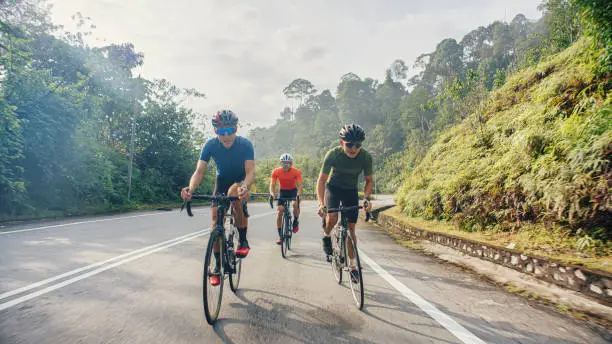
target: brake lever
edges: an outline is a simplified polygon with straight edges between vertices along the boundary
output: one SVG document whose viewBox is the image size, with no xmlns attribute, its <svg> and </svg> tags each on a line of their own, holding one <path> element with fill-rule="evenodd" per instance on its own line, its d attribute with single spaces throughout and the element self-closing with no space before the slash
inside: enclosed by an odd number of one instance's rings
<svg viewBox="0 0 612 344">
<path fill-rule="evenodd" d="M 191 208 L 191 202 L 189 202 L 186 200 L 185 199 L 181 207 L 181 213 L 185 207 L 186 205 L 186 209 L 188 216 L 193 217 L 193 214 Z"/>
</svg>

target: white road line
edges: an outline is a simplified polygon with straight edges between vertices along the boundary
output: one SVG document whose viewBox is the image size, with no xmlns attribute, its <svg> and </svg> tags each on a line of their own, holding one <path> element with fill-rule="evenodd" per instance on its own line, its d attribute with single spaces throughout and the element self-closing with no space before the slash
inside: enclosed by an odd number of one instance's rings
<svg viewBox="0 0 612 344">
<path fill-rule="evenodd" d="M 54 228 L 84 224 L 101 222 L 110 221 L 115 221 L 125 219 L 136 218 L 141 217 L 161 215 L 167 214 L 170 212 L 160 212 L 158 213 L 154 213 L 137 215 L 112 218 L 93 220 L 75 222 L 53 225 L 44 226 L 32 228 L 21 229 L 17 230 L 5 231 L 0 231 L 0 235 L 18 233 L 32 231 Z M 257 215 L 255 215 L 250 217 L 255 219 Z M 268 215 L 267 214 L 259 214 L 262 215 Z"/>
<path fill-rule="evenodd" d="M 377 273 L 397 290 L 431 317 L 439 323 L 464 343 L 469 344 L 484 344 L 486 343 L 468 330 L 459 324 L 449 316 L 439 310 L 433 305 L 411 290 L 381 267 L 360 249 L 359 252 L 359 256 Z"/>
<path fill-rule="evenodd" d="M 189 236 L 181 240 L 153 249 L 114 263 L 88 272 L 59 283 L 50 286 L 4 303 L 0 304 L 0 311 L 7 309 L 18 304 L 48 293 L 66 286 L 81 280 L 95 275 L 105 271 L 127 263 L 165 249 L 199 237 L 210 233 L 206 231 L 193 235 Z"/>
<path fill-rule="evenodd" d="M 32 289 L 40 287 L 60 279 L 68 277 L 72 275 L 116 261 L 138 253 L 171 243 L 196 234 L 207 232 L 209 229 L 200 231 L 194 232 L 175 238 L 139 249 L 99 262 L 69 271 L 65 273 L 19 288 L 11 291 L 0 294 L 0 300 L 25 292 Z"/>
<path fill-rule="evenodd" d="M 9 231 L 0 231 L 0 235 L 32 231 L 46 229 L 61 227 L 76 225 L 83 224 L 100 222 L 111 221 L 115 221 L 125 219 L 141 217 L 159 215 L 168 214 L 168 212 L 162 212 L 158 213 L 144 214 L 139 215 L 127 216 L 113 218 L 94 220 L 74 222 L 62 224 L 53 225 L 22 229 Z"/>
<path fill-rule="evenodd" d="M 54 277 L 46 279 L 6 293 L 0 294 L 0 300 L 4 299 L 8 297 L 23 293 L 29 290 L 40 287 L 63 278 L 97 267 L 99 268 L 77 276 L 65 281 L 52 285 L 48 287 L 1 304 L 0 305 L 0 311 L 34 298 L 45 294 L 81 280 L 95 275 L 105 271 L 162 250 L 199 237 L 210 233 L 210 229 L 194 232 L 156 244 L 152 245 L 108 259 L 104 261 L 100 262 L 76 269 Z M 255 219 L 277 213 L 273 211 L 250 216 L 250 219 Z M 114 261 L 118 261 L 110 265 L 102 266 Z"/>
</svg>

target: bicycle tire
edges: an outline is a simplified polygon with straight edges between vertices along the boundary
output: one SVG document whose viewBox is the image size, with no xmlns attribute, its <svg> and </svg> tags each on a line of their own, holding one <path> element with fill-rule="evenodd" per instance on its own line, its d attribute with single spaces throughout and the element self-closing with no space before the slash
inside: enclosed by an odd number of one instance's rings
<svg viewBox="0 0 612 344">
<path fill-rule="evenodd" d="M 290 220 L 291 217 L 289 215 L 286 219 L 285 230 L 286 254 L 287 252 L 287 251 L 291 250 L 292 230 L 292 224 Z"/>
<path fill-rule="evenodd" d="M 286 240 L 287 240 L 287 250 L 290 251 L 291 251 L 292 237 L 290 234 Z"/>
<path fill-rule="evenodd" d="M 210 279 L 209 272 L 209 267 L 211 260 L 214 256 L 213 249 L 215 241 L 219 241 L 220 253 L 221 260 L 223 259 L 224 243 L 223 236 L 215 231 L 214 230 L 209 239 L 204 261 L 203 276 L 203 304 L 205 316 L 208 323 L 213 326 L 219 315 L 222 298 L 224 279 L 224 265 L 222 262 L 220 265 L 221 272 L 220 283 L 218 286 L 209 286 Z M 211 308 L 210 302 L 215 300 L 209 300 L 208 292 L 212 290 L 212 288 L 218 288 L 219 294 L 216 304 Z"/>
<path fill-rule="evenodd" d="M 281 256 L 284 258 L 286 258 L 287 249 L 286 245 L 285 236 L 285 226 L 286 220 L 284 215 L 283 214 L 281 225 L 281 229 L 280 238 L 281 242 L 280 246 L 281 252 Z"/>
<path fill-rule="evenodd" d="M 239 241 L 238 232 L 235 226 L 232 225 L 230 231 L 228 238 L 232 238 L 232 243 L 227 242 L 227 244 L 232 246 L 233 253 L 230 253 L 230 250 L 226 250 L 226 255 L 229 261 L 233 260 L 235 270 L 232 274 L 230 271 L 229 276 L 230 288 L 232 292 L 236 293 L 238 289 L 240 281 L 242 266 L 242 258 L 236 257 L 235 251 L 238 246 Z"/>
<path fill-rule="evenodd" d="M 343 247 L 339 245 L 341 242 L 338 237 L 340 234 L 337 228 L 333 228 L 331 236 L 332 244 L 332 255 L 331 260 L 332 258 L 331 265 L 333 274 L 338 284 L 342 284 L 343 272 L 343 264 L 341 264 L 341 258 L 344 251 Z"/>
<path fill-rule="evenodd" d="M 357 246 L 354 239 L 353 234 L 349 231 L 347 231 L 347 240 L 350 240 L 353 248 L 354 253 L 354 257 L 356 264 L 358 275 L 358 280 L 355 284 L 350 276 L 350 264 L 348 264 L 348 258 L 346 261 L 349 268 L 349 280 L 351 291 L 353 295 L 353 298 L 359 310 L 363 309 L 364 301 L 364 291 L 363 284 L 362 267 L 360 263 L 359 255 Z M 357 286 L 360 289 L 356 290 Z"/>
</svg>

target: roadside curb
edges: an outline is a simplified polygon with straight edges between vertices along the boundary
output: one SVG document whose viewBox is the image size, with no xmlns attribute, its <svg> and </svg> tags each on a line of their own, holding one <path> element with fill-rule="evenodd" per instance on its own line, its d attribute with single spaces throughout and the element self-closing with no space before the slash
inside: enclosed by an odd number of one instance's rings
<svg viewBox="0 0 612 344">
<path fill-rule="evenodd" d="M 526 254 L 518 251 L 466 239 L 447 234 L 429 231 L 407 225 L 384 213 L 379 207 L 373 211 L 374 221 L 386 232 L 404 238 L 420 240 L 424 251 L 441 259 L 467 268 L 485 276 L 495 282 L 505 285 L 509 284 L 558 304 L 603 320 L 607 325 L 612 324 L 612 276 L 606 272 L 587 269 L 547 258 Z M 385 206 L 385 210 L 393 206 Z"/>
</svg>

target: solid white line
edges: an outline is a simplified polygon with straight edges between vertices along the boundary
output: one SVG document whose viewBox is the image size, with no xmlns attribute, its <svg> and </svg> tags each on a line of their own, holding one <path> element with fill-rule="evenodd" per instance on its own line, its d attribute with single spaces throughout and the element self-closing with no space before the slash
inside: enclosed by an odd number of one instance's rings
<svg viewBox="0 0 612 344">
<path fill-rule="evenodd" d="M 208 234 L 210 231 L 205 231 L 188 237 L 170 244 L 153 249 L 114 263 L 88 272 L 59 283 L 50 286 L 4 303 L 0 304 L 0 311 L 7 309 L 18 304 L 48 293 L 81 280 L 95 275 L 105 271 L 127 263 L 165 249 L 199 237 Z"/>
<path fill-rule="evenodd" d="M 48 287 L 38 291 L 7 302 L 0 305 L 0 311 L 17 304 L 47 293 L 73 283 L 80 280 L 134 260 L 148 255 L 163 249 L 171 247 L 181 243 L 209 233 L 210 229 L 203 230 L 191 233 L 172 239 L 152 245 L 111 258 L 104 261 L 79 268 L 29 285 L 15 290 L 0 294 L 0 300 L 12 296 L 40 287 L 63 278 L 115 261 L 119 260 L 117 263 L 111 264 L 83 274 L 65 281 Z M 272 211 L 261 214 L 251 215 L 249 219 L 254 219 L 263 217 L 273 214 L 277 212 Z M 130 256 L 131 258 L 123 259 Z M 142 252 L 135 256 L 138 252 Z"/>
<path fill-rule="evenodd" d="M 122 259 L 134 254 L 156 248 L 190 236 L 208 231 L 209 229 L 200 231 L 194 232 L 175 238 L 139 249 L 99 262 L 69 271 L 65 273 L 49 278 L 11 291 L 0 294 L 0 300 L 25 292 L 32 289 L 37 288 L 55 281 L 90 269 L 104 265 L 108 263 Z"/>
<path fill-rule="evenodd" d="M 459 324 L 449 316 L 439 310 L 433 305 L 411 290 L 381 267 L 359 248 L 359 256 L 376 272 L 384 279 L 413 303 L 434 319 L 464 343 L 469 344 L 484 344 L 486 343 L 468 330 Z"/>
<path fill-rule="evenodd" d="M 148 216 L 152 216 L 168 214 L 168 212 L 158 212 L 160 213 L 143 214 L 139 215 L 127 216 L 113 218 L 94 220 L 83 221 L 61 224 L 45 226 L 15 230 L 7 231 L 0 231 L 0 235 L 32 231 L 46 229 L 62 227 L 83 224 L 102 222 L 109 221 L 115 221 L 125 219 L 143 217 Z M 250 217 L 253 218 L 258 218 L 257 214 Z M 263 214 L 258 215 L 267 215 L 267 213 Z"/>
<path fill-rule="evenodd" d="M 53 225 L 30 228 L 17 230 L 7 231 L 0 231 L 0 235 L 32 231 L 53 228 L 69 226 L 83 224 L 100 222 L 111 221 L 133 218 L 149 216 L 168 214 L 167 212 L 162 212 L 158 213 L 144 214 L 139 215 L 127 216 L 113 218 L 94 220 L 74 222 L 62 224 Z"/>
</svg>

